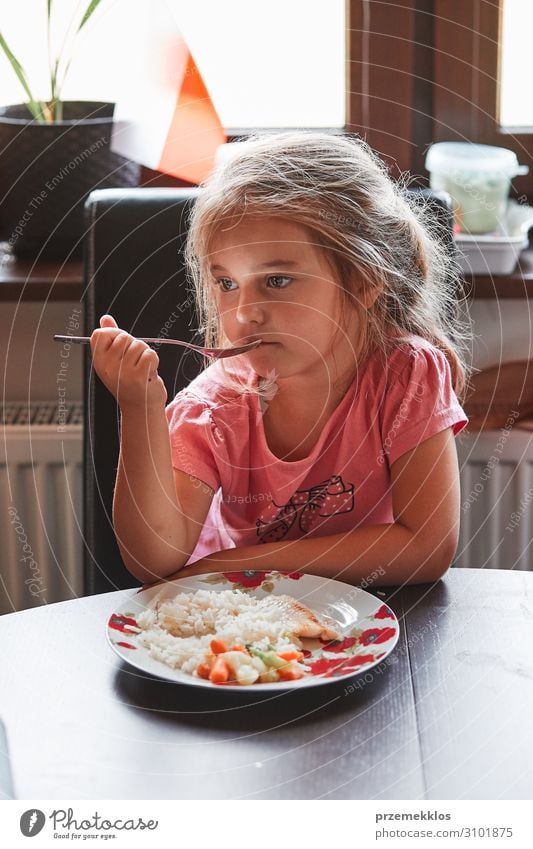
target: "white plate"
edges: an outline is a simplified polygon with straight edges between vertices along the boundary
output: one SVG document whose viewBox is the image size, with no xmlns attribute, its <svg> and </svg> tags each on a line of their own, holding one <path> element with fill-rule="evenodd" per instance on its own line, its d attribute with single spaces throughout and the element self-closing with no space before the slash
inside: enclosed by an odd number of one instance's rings
<svg viewBox="0 0 533 849">
<path fill-rule="evenodd" d="M 337 581 L 297 572 L 262 572 L 249 570 L 240 572 L 212 573 L 160 583 L 145 590 L 140 590 L 130 597 L 111 615 L 107 625 L 107 636 L 112 649 L 130 665 L 163 679 L 193 686 L 239 691 L 251 690 L 255 692 L 283 690 L 327 684 L 366 672 L 381 662 L 392 652 L 399 638 L 399 623 L 393 611 L 379 599 L 360 588 Z M 161 591 L 163 586 L 165 599 L 185 591 L 238 589 L 259 598 L 279 594 L 286 594 L 300 601 L 317 613 L 333 619 L 344 639 L 339 643 L 325 643 L 318 640 L 305 640 L 308 653 L 303 661 L 311 672 L 297 681 L 259 684 L 244 686 L 235 683 L 218 685 L 171 667 L 153 658 L 148 651 L 137 639 L 136 617 L 147 608 L 153 597 Z"/>
</svg>

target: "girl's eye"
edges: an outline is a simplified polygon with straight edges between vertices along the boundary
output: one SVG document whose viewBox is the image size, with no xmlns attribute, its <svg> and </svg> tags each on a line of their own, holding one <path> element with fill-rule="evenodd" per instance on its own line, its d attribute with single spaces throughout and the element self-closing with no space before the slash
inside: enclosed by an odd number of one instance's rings
<svg viewBox="0 0 533 849">
<path fill-rule="evenodd" d="M 278 289 L 284 288 L 291 282 L 292 278 L 287 276 L 279 275 L 273 275 L 267 278 L 270 285 L 271 284 L 273 288 Z"/>
<path fill-rule="evenodd" d="M 231 279 L 227 278 L 219 278 L 216 282 L 220 287 L 224 291 L 232 291 L 232 283 Z"/>
<path fill-rule="evenodd" d="M 293 278 L 282 275 L 272 275 L 267 278 L 267 282 L 270 287 L 276 289 L 282 289 L 287 287 L 291 282 Z M 234 291 L 237 287 L 230 278 L 219 278 L 215 281 L 217 286 L 225 292 Z"/>
</svg>

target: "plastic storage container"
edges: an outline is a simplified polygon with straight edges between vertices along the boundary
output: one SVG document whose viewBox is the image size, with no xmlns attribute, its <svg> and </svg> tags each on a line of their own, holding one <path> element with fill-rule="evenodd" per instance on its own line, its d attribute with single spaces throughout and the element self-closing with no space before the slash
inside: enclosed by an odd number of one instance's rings
<svg viewBox="0 0 533 849">
<path fill-rule="evenodd" d="M 528 173 L 529 167 L 519 165 L 515 153 L 505 148 L 479 144 L 456 142 L 442 142 L 430 146 L 426 156 L 425 165 L 430 174 L 430 185 L 432 189 L 447 191 L 453 199 L 456 230 L 468 233 L 486 233 L 497 230 L 501 227 L 505 217 L 511 180 L 514 176 Z"/>
<path fill-rule="evenodd" d="M 520 204 L 513 200 L 509 200 L 506 213 L 498 231 L 488 234 L 474 235 L 463 233 L 455 233 L 455 239 L 460 267 L 465 273 L 483 275 L 491 274 L 498 275 L 510 274 L 514 270 L 521 251 L 529 246 L 528 231 L 533 225 L 533 207 Z"/>
</svg>

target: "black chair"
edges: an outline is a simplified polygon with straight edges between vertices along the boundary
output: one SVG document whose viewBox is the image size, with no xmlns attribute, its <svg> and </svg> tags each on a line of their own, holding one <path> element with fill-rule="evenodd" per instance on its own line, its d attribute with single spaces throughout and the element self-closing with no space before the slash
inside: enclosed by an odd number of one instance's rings
<svg viewBox="0 0 533 849">
<path fill-rule="evenodd" d="M 103 313 L 111 313 L 121 327 L 138 336 L 167 336 L 202 343 L 194 328 L 195 319 L 193 296 L 186 286 L 182 255 L 190 209 L 196 193 L 196 189 L 113 189 L 93 191 L 85 204 L 86 234 L 84 242 L 85 332 L 89 336 Z M 119 451 L 119 419 L 117 403 L 92 371 L 88 347 L 85 352 L 84 498 L 85 590 L 89 594 L 139 586 L 139 582 L 127 571 L 121 559 L 112 526 L 112 501 Z M 159 346 L 160 371 L 170 398 L 190 382 L 202 368 L 202 360 L 197 354 L 167 346 Z"/>
<path fill-rule="evenodd" d="M 194 299 L 186 284 L 182 253 L 187 230 L 188 215 L 197 193 L 197 189 L 161 188 L 146 189 L 108 189 L 91 192 L 85 204 L 86 234 L 84 242 L 85 308 L 85 333 L 89 336 L 103 313 L 111 312 L 121 327 L 138 336 L 166 335 L 201 344 L 202 340 L 195 331 Z M 117 406 L 113 398 L 94 374 L 88 349 L 85 350 L 84 488 L 85 592 L 91 594 L 139 586 L 139 582 L 127 571 L 121 560 L 112 525 L 112 502 L 119 450 L 119 422 Z M 196 354 L 161 345 L 158 351 L 161 373 L 171 398 L 197 375 L 202 367 L 202 360 Z M 453 250 L 451 202 L 448 195 L 427 190 L 414 190 L 420 198 L 428 197 L 446 226 L 445 235 L 449 248 Z"/>
</svg>

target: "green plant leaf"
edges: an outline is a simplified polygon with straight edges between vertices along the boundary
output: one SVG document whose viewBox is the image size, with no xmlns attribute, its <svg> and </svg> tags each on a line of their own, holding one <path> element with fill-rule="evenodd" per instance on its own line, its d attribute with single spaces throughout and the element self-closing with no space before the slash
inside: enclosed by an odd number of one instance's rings
<svg viewBox="0 0 533 849">
<path fill-rule="evenodd" d="M 52 69 L 51 76 L 51 102 L 55 101 L 57 98 L 57 92 L 56 92 L 58 72 L 59 60 L 59 56 L 55 62 Z"/>
<path fill-rule="evenodd" d="M 0 45 L 8 59 L 13 69 L 24 89 L 28 98 L 28 108 L 35 119 L 41 123 L 45 123 L 42 106 L 39 101 L 35 100 L 31 92 L 26 79 L 26 75 L 22 66 L 18 61 L 10 49 L 2 34 L 0 32 Z"/>
<path fill-rule="evenodd" d="M 47 16 L 49 22 L 50 20 L 51 14 L 52 0 L 47 0 Z"/>
<path fill-rule="evenodd" d="M 91 0 L 87 9 L 78 28 L 77 32 L 79 32 L 92 15 L 98 6 L 101 0 Z"/>
</svg>

